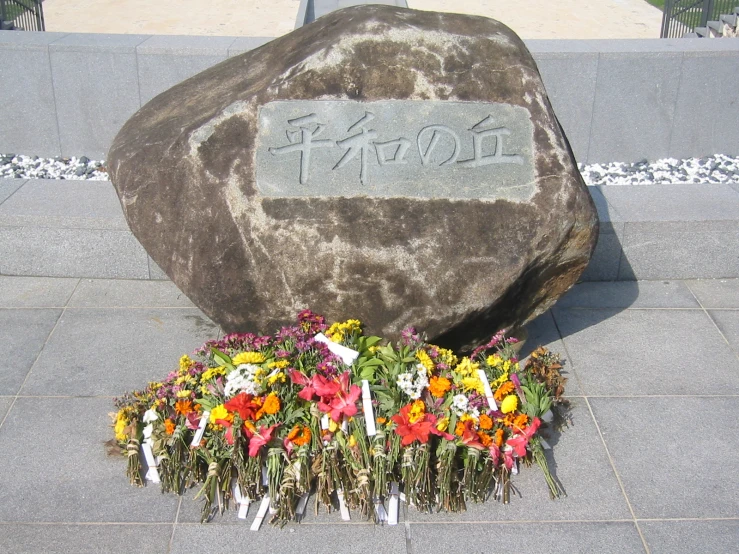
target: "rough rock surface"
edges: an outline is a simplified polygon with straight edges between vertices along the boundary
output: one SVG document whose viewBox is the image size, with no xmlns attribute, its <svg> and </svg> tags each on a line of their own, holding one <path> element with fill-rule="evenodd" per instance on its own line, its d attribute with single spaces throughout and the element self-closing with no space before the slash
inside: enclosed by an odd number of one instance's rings
<svg viewBox="0 0 739 554">
<path fill-rule="evenodd" d="M 543 312 L 574 284 L 586 266 L 595 245 L 598 224 L 596 211 L 548 100 L 534 61 L 519 38 L 501 23 L 481 17 L 406 10 L 383 6 L 363 6 L 337 11 L 253 51 L 220 63 L 154 98 L 125 124 L 110 150 L 108 166 L 131 229 L 155 261 L 186 294 L 226 331 L 272 331 L 306 307 L 333 319 L 360 318 L 369 331 L 393 338 L 411 323 L 440 344 L 465 349 L 480 343 L 500 328 L 518 326 Z M 355 149 L 340 140 L 372 129 L 382 134 L 380 107 L 385 100 L 466 103 L 479 111 L 481 103 L 505 105 L 518 121 L 509 126 L 524 142 L 505 142 L 498 128 L 479 135 L 482 148 L 473 153 L 471 135 L 491 127 L 491 121 L 470 120 L 459 132 L 458 152 L 449 131 L 440 130 L 434 146 L 434 121 L 421 121 L 425 134 L 408 131 L 407 160 L 398 145 L 383 147 L 384 165 L 375 145 Z M 353 101 L 332 104 L 326 113 L 312 113 L 313 104 L 294 114 L 315 117 L 283 123 L 282 144 L 265 131 L 275 101 Z M 419 174 L 415 196 L 404 193 L 414 176 L 407 163 L 424 169 L 448 170 L 441 182 L 424 191 L 425 174 Z M 369 176 L 389 169 L 389 163 L 406 164 L 405 188 L 395 188 L 390 178 L 376 187 Z M 270 189 L 265 183 L 276 160 L 292 166 L 296 181 Z M 357 103 L 378 120 L 354 125 L 346 111 Z M 306 139 L 335 141 L 312 149 L 311 167 L 302 166 Z M 334 192 L 322 182 L 344 170 L 345 192 L 338 180 Z M 320 127 L 332 120 L 342 121 L 344 137 Z M 508 170 L 519 186 L 507 190 L 501 180 Z M 464 174 L 461 161 L 488 158 Z M 337 166 L 318 167 L 319 156 L 332 156 Z M 491 190 L 479 194 L 480 183 L 488 182 Z M 468 193 L 447 193 L 456 186 Z M 446 127 L 464 123 L 452 118 Z M 287 118 L 287 110 L 272 115 Z M 509 145 L 522 144 L 519 153 Z"/>
</svg>

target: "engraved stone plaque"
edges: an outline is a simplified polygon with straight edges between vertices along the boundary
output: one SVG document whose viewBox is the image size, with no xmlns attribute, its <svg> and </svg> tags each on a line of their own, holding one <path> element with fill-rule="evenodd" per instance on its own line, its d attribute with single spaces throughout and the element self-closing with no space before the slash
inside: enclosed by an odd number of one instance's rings
<svg viewBox="0 0 739 554">
<path fill-rule="evenodd" d="M 256 155 L 256 182 L 261 195 L 276 197 L 333 196 L 421 197 L 426 198 L 529 200 L 534 193 L 533 127 L 527 110 L 519 106 L 499 103 L 392 100 L 361 102 L 346 100 L 293 100 L 268 102 L 259 109 Z"/>
</svg>

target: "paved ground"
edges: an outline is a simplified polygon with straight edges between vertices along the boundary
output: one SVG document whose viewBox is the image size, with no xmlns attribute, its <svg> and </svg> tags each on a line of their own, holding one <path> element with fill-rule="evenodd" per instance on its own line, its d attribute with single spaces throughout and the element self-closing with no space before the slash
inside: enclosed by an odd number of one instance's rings
<svg viewBox="0 0 739 554">
<path fill-rule="evenodd" d="M 154 485 L 140 490 L 127 485 L 124 459 L 106 456 L 103 444 L 111 435 L 107 413 L 113 409 L 111 398 L 169 371 L 180 356 L 219 332 L 169 281 L 149 281 L 1 276 L 0 285 L 0 417 L 0 552 L 140 552 L 145 553 L 226 552 L 246 543 L 254 552 L 450 552 L 462 543 L 469 552 L 616 552 L 735 552 L 739 531 L 739 383 L 739 281 L 656 281 L 587 283 L 576 286 L 558 305 L 531 325 L 528 349 L 536 343 L 547 344 L 567 358 L 573 409 L 572 426 L 554 440 L 555 472 L 569 493 L 567 498 L 551 502 L 537 468 L 525 469 L 516 481 L 522 495 L 507 506 L 489 502 L 461 514 L 423 515 L 409 509 L 397 527 L 339 523 L 336 515 L 309 516 L 303 525 L 254 533 L 232 513 L 207 526 L 198 525 L 198 506 L 188 497 L 162 496 Z"/>
<path fill-rule="evenodd" d="M 46 30 L 64 32 L 236 36 L 279 36 L 291 31 L 294 27 L 300 0 L 270 0 L 266 2 L 242 2 L 237 0 L 65 0 L 44 0 Z M 514 29 L 521 37 L 542 39 L 557 38 L 585 39 L 592 38 L 659 38 L 662 11 L 641 0 L 521 0 L 408 0 L 409 8 L 481 15 L 498 19 Z"/>
</svg>

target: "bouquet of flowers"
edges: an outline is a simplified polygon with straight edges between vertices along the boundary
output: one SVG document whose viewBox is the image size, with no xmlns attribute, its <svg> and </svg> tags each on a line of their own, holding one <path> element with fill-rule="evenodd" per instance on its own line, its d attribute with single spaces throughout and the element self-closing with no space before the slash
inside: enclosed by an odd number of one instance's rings
<svg viewBox="0 0 739 554">
<path fill-rule="evenodd" d="M 273 336 L 235 334 L 204 344 L 191 358 L 185 354 L 166 379 L 116 400 L 117 411 L 113 415 L 116 445 L 127 455 L 130 482 L 142 486 L 145 480 L 161 483 L 162 490 L 179 494 L 196 485 L 203 501 L 202 522 L 234 505 L 244 519 L 251 502 L 261 502 L 252 528 L 258 529 L 268 511 L 274 524 L 301 521 L 309 496 L 314 493 L 316 508 L 339 509 L 344 520 L 351 511 L 377 522 L 397 523 L 398 504 L 401 499 L 420 510 L 464 510 L 467 501 L 481 502 L 491 497 L 504 502 L 510 501 L 510 476 L 517 473 L 518 463 L 536 463 L 542 469 L 553 499 L 564 493 L 548 469 L 541 429 L 553 420 L 556 409 L 566 404 L 559 356 L 539 347 L 522 368 L 516 356 L 516 340 L 498 332 L 487 344 L 461 359 L 449 350 L 428 343 L 412 329 L 405 330 L 398 345 L 384 344 L 380 337 L 365 336 L 357 319 L 328 325 L 323 317 L 306 310 L 299 314 L 297 325 L 283 328 Z"/>
</svg>

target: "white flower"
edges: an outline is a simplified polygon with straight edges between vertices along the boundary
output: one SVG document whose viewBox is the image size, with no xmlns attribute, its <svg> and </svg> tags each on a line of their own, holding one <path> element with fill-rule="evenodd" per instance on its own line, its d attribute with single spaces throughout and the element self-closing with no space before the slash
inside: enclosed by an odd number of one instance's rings
<svg viewBox="0 0 739 554">
<path fill-rule="evenodd" d="M 452 409 L 457 416 L 459 417 L 467 413 L 469 405 L 469 401 L 467 397 L 462 394 L 458 394 L 453 397 Z"/>
<path fill-rule="evenodd" d="M 144 423 L 151 423 L 158 420 L 159 418 L 157 412 L 153 409 L 149 409 L 144 413 L 143 420 Z"/>
</svg>

